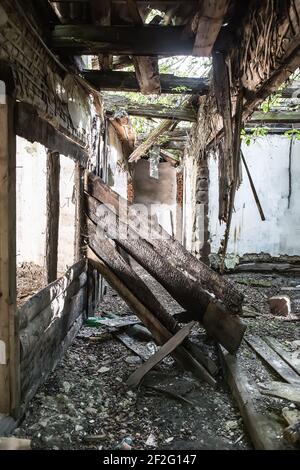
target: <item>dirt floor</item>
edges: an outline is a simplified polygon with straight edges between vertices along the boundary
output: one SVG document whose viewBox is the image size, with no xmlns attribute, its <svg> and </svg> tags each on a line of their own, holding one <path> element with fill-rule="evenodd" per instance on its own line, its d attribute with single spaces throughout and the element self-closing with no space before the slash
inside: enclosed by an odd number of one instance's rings
<svg viewBox="0 0 300 470">
<path fill-rule="evenodd" d="M 131 373 L 135 370 L 142 360 L 115 337 L 112 328 L 85 326 L 67 352 L 63 361 L 51 375 L 30 404 L 26 417 L 20 427 L 15 432 L 15 436 L 31 438 L 33 447 L 39 449 L 111 449 L 120 448 L 147 449 L 252 449 L 251 443 L 244 428 L 240 414 L 220 371 L 217 388 L 199 382 L 191 375 L 178 369 L 172 359 L 168 358 L 150 373 L 137 392 L 128 391 L 124 384 Z M 285 343 L 300 340 L 300 322 L 290 322 L 270 314 L 267 300 L 270 296 L 281 293 L 281 287 L 300 285 L 300 278 L 242 273 L 230 276 L 245 294 L 245 304 L 257 317 L 242 319 L 248 327 L 247 334 L 270 335 Z M 273 378 L 255 354 L 243 343 L 238 353 L 243 359 L 243 363 L 252 379 L 259 383 Z M 104 316 L 110 313 L 121 315 L 132 315 L 125 303 L 109 287 L 98 314 Z M 170 313 L 177 313 L 183 310 L 156 281 L 143 271 L 143 277 Z M 219 363 L 215 346 L 206 336 L 204 330 L 200 327 L 193 331 L 193 340 L 197 341 L 206 354 Z M 284 400 L 265 397 L 262 403 L 266 409 L 280 413 L 282 407 L 291 406 Z M 287 294 L 292 298 L 300 297 L 300 293 L 292 291 Z M 153 348 L 154 344 L 146 341 L 144 347 Z M 175 393 L 178 397 L 170 396 L 167 392 Z M 153 390 L 153 385 L 161 390 Z"/>
<path fill-rule="evenodd" d="M 22 305 L 31 297 L 36 293 L 45 287 L 46 283 L 45 275 L 43 267 L 41 267 L 35 264 L 30 262 L 25 262 L 17 267 L 17 304 L 19 308 Z"/>
</svg>

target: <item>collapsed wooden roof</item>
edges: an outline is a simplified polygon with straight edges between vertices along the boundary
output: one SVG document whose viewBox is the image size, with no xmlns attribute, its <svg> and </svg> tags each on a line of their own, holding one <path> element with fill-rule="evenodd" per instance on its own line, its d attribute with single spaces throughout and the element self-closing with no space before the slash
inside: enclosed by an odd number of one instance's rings
<svg viewBox="0 0 300 470">
<path fill-rule="evenodd" d="M 171 92 L 175 87 L 178 78 L 160 76 L 157 60 L 161 57 L 180 55 L 209 56 L 222 26 L 230 20 L 237 4 L 236 0 L 188 0 L 184 1 L 164 0 L 85 0 L 63 0 L 57 1 L 49 0 L 32 0 L 32 3 L 41 14 L 49 29 L 48 46 L 63 59 L 75 61 L 81 72 L 98 89 L 124 89 L 134 91 L 140 91 L 145 94 L 152 93 Z M 188 92 L 207 93 L 207 83 L 200 80 L 191 86 L 191 79 L 182 79 L 180 84 L 183 89 L 187 84 Z M 94 55 L 99 61 L 94 63 L 95 69 L 93 73 L 83 70 L 83 65 L 77 57 L 84 55 Z M 129 72 L 117 72 L 128 65 L 134 65 L 136 78 Z"/>
</svg>

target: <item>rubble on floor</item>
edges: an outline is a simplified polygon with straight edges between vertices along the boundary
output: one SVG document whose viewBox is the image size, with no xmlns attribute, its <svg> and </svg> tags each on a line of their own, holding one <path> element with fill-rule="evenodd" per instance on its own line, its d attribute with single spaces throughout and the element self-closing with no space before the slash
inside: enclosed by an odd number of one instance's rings
<svg viewBox="0 0 300 470">
<path fill-rule="evenodd" d="M 145 359 L 145 350 L 152 354 L 158 349 L 145 330 L 138 323 L 124 328 L 101 325 L 83 327 L 64 359 L 31 402 L 25 420 L 15 432 L 15 436 L 31 439 L 33 448 L 48 449 L 251 449 L 252 445 L 236 402 L 224 378 L 222 371 L 218 371 L 216 388 L 200 382 L 188 372 L 180 370 L 172 358 L 168 356 L 145 376 L 138 389 L 128 390 L 126 381 Z M 257 315 L 243 315 L 248 328 L 246 338 L 257 336 L 261 338 L 272 337 L 288 350 L 291 344 L 296 348 L 300 338 L 298 323 L 285 321 L 285 317 L 273 316 L 267 303 L 270 297 L 280 294 L 282 288 L 300 284 L 300 279 L 277 275 L 269 276 L 254 274 L 236 274 L 228 276 L 236 282 L 241 281 L 239 285 L 245 296 L 244 309 Z M 247 374 L 249 380 L 258 390 L 261 385 L 278 381 L 278 375 L 267 367 L 265 362 L 243 341 L 237 356 Z M 255 403 L 257 413 L 270 415 L 272 419 L 284 422 L 283 410 L 294 410 L 296 406 L 293 402 L 259 393 L 259 400 Z M 117 314 L 124 321 L 133 320 L 132 313 L 123 301 L 109 287 L 98 312 L 104 317 L 112 313 Z M 215 343 L 208 337 L 201 326 L 197 325 L 192 331 L 191 341 L 200 344 L 207 357 L 220 366 Z M 144 273 L 143 278 L 170 313 L 177 314 L 183 310 L 154 279 Z M 137 351 L 117 336 L 123 333 L 141 347 Z M 292 303 L 297 296 L 297 291 L 290 291 Z"/>
</svg>

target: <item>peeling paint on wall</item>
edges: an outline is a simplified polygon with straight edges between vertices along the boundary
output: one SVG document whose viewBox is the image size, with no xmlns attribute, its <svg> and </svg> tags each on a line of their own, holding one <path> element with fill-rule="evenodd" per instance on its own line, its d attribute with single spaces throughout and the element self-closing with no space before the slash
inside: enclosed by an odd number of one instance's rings
<svg viewBox="0 0 300 470">
<path fill-rule="evenodd" d="M 289 255 L 300 255 L 300 212 L 299 208 L 300 186 L 300 141 L 294 142 L 291 163 L 291 172 L 293 184 L 293 190 L 290 196 L 290 205 L 288 209 L 289 189 L 289 159 L 290 140 L 282 135 L 269 135 L 258 139 L 249 146 L 243 145 L 243 151 L 247 162 L 266 217 L 266 222 L 261 221 L 246 173 L 243 168 L 243 181 L 236 195 L 235 208 L 233 215 L 228 249 L 228 253 L 241 256 L 247 253 L 267 253 L 272 256 Z M 211 250 L 214 254 L 218 252 L 225 227 L 218 220 L 218 164 L 212 157 L 209 161 L 210 180 L 209 195 L 209 228 L 211 236 Z"/>
</svg>

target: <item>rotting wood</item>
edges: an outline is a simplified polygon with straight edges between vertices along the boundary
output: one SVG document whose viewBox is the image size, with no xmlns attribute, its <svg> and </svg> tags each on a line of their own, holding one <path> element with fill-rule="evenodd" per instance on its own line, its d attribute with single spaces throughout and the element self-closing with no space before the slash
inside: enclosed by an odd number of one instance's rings
<svg viewBox="0 0 300 470">
<path fill-rule="evenodd" d="M 300 360 L 297 356 L 297 352 L 293 353 L 286 350 L 275 338 L 268 336 L 267 336 L 265 340 L 278 355 L 293 369 L 299 374 L 299 379 L 300 377 Z"/>
<path fill-rule="evenodd" d="M 61 314 L 51 326 L 51 328 L 47 328 L 39 340 L 39 346 L 36 351 L 30 359 L 22 361 L 21 366 L 21 373 L 22 397 L 23 409 L 25 409 L 26 405 L 33 396 L 40 385 L 45 381 L 49 374 L 56 366 L 63 356 L 67 348 L 71 343 L 81 327 L 83 322 L 82 318 L 86 301 L 86 290 L 84 286 L 72 297 L 65 303 Z"/>
<path fill-rule="evenodd" d="M 14 130 L 14 97 L 9 96 L 6 83 L 0 81 L 1 92 L 0 103 L 0 130 L 1 134 L 0 145 L 0 414 L 18 416 L 18 411 L 20 394 L 19 375 L 19 343 L 18 336 L 19 332 L 16 302 L 16 136 Z"/>
<path fill-rule="evenodd" d="M 143 378 L 151 369 L 157 365 L 168 355 L 177 348 L 190 333 L 195 324 L 196 323 L 192 322 L 187 325 L 181 329 L 168 341 L 153 355 L 140 367 L 129 377 L 126 383 L 127 387 L 132 388 L 136 388 L 140 383 Z"/>
<path fill-rule="evenodd" d="M 17 135 L 24 138 L 30 142 L 38 142 L 47 148 L 51 149 L 56 152 L 69 157 L 75 161 L 80 163 L 83 167 L 86 167 L 89 158 L 87 149 L 74 142 L 64 134 L 57 130 L 52 124 L 41 118 L 35 108 L 29 104 L 21 102 L 15 104 L 15 129 Z"/>
<path fill-rule="evenodd" d="M 140 104 L 125 97 L 118 95 L 104 95 L 104 107 L 107 113 L 112 113 L 121 108 L 126 110 L 128 115 L 145 117 L 150 118 L 155 118 L 177 120 L 191 122 L 195 122 L 197 118 L 196 110 L 192 106 L 192 105 L 181 108 L 176 108 L 169 106 L 154 103 L 150 104 Z"/>
<path fill-rule="evenodd" d="M 141 93 L 146 94 L 161 94 L 160 75 L 159 73 L 158 58 L 156 57 L 138 56 L 133 56 L 132 59 L 135 68 L 135 72 L 136 76 L 140 89 Z M 127 6 L 132 19 L 135 25 L 143 25 L 144 23 L 143 19 L 139 11 L 137 4 L 135 0 L 127 0 Z"/>
<path fill-rule="evenodd" d="M 83 257 L 83 246 L 84 220 L 84 192 L 83 179 L 84 171 L 80 164 L 76 162 L 74 177 L 74 184 L 75 206 L 75 224 L 74 247 L 74 261 L 76 262 L 80 261 Z"/>
<path fill-rule="evenodd" d="M 61 25 L 55 26 L 52 35 L 50 44 L 53 49 L 60 54 L 77 55 L 96 55 L 100 53 L 109 53 L 113 55 L 125 55 L 150 56 L 157 55 L 161 56 L 168 55 L 191 55 L 193 47 L 193 38 L 184 34 L 184 26 L 159 26 L 147 25 L 147 27 L 141 26 L 102 26 L 101 29 L 91 24 L 84 25 Z"/>
<path fill-rule="evenodd" d="M 134 72 L 116 71 L 118 72 L 110 71 L 84 70 L 81 73 L 87 82 L 93 85 L 94 88 L 100 91 L 115 91 L 138 92 L 140 91 L 138 82 Z M 206 78 L 199 78 L 181 77 L 170 74 L 161 74 L 160 76 L 161 92 L 169 94 L 183 94 L 188 95 L 195 94 L 204 95 L 208 93 L 209 87 L 209 80 Z"/>
<path fill-rule="evenodd" d="M 257 336 L 247 336 L 245 339 L 247 343 L 274 371 L 288 383 L 295 383 L 300 385 L 300 377 L 276 352 L 261 338 Z"/>
<path fill-rule="evenodd" d="M 259 389 L 262 394 L 275 397 L 284 399 L 294 403 L 299 406 L 300 404 L 300 383 L 290 383 L 288 384 L 280 382 L 272 382 L 267 384 L 261 384 Z"/>
<path fill-rule="evenodd" d="M 129 163 L 136 162 L 151 148 L 153 144 L 157 142 L 158 138 L 162 136 L 164 132 L 168 130 L 174 125 L 174 121 L 170 120 L 164 120 L 161 124 L 152 131 L 146 140 L 146 141 L 139 145 L 131 154 L 129 158 Z"/>
<path fill-rule="evenodd" d="M 47 155 L 47 168 L 46 205 L 47 209 L 46 218 L 46 235 L 45 237 L 46 241 L 45 248 L 46 270 L 46 277 L 47 285 L 57 279 L 58 248 L 59 224 L 60 202 L 60 156 L 58 153 L 48 150 Z"/>
<path fill-rule="evenodd" d="M 229 4 L 229 0 L 211 0 L 202 4 L 199 11 L 196 16 L 193 23 L 195 23 L 196 27 L 192 29 L 196 32 L 196 36 L 193 51 L 193 55 L 200 56 L 209 56 L 222 26 Z"/>
<path fill-rule="evenodd" d="M 248 433 L 256 450 L 278 450 L 286 448 L 285 444 L 281 438 L 282 432 L 282 428 L 280 424 L 266 412 L 257 411 L 259 404 L 260 396 L 255 384 L 251 382 L 242 366 L 241 361 L 238 357 L 230 355 L 221 346 L 219 350 L 221 361 L 225 377 L 230 388 L 237 403 Z"/>
<path fill-rule="evenodd" d="M 91 248 L 87 248 L 87 252 L 88 260 L 92 263 L 133 310 L 151 332 L 156 342 L 161 345 L 170 339 L 171 334 L 167 329 L 160 321 L 157 316 L 157 310 L 155 310 L 155 316 L 151 311 L 153 305 L 148 306 L 144 305 L 145 299 L 141 300 L 142 291 L 138 288 L 136 293 L 131 292 L 131 288 L 129 287 L 115 274 L 113 269 L 101 260 L 94 252 Z M 212 385 L 217 384 L 213 378 L 193 357 L 185 348 L 181 346 L 175 351 L 172 354 L 176 360 L 189 370 L 198 378 L 206 381 Z M 126 264 L 119 254 L 115 251 L 110 258 L 110 262 L 116 262 L 126 266 L 126 270 L 129 270 L 129 276 L 128 281 L 132 287 L 132 282 L 131 278 L 136 276 Z"/>
<path fill-rule="evenodd" d="M 232 313 L 240 311 L 243 299 L 243 295 L 239 292 L 233 284 L 222 277 L 187 251 L 176 239 L 170 238 L 170 235 L 165 232 L 161 226 L 155 227 L 152 221 L 139 212 L 123 198 L 116 193 L 104 183 L 101 179 L 90 173 L 86 173 L 86 191 L 99 201 L 106 205 L 118 216 L 121 208 L 125 208 L 125 214 L 127 217 L 127 222 L 133 230 L 137 231 L 137 225 L 133 221 L 140 220 L 140 229 L 139 233 L 142 237 L 147 239 L 147 235 L 151 234 L 151 242 L 157 252 L 178 269 L 186 272 L 188 276 L 195 279 L 202 287 L 215 295 L 217 299 L 221 300 Z"/>
<path fill-rule="evenodd" d="M 86 201 L 86 205 L 89 216 L 99 229 L 104 230 L 106 235 L 113 240 L 149 272 L 170 294 L 175 300 L 181 304 L 183 308 L 194 313 L 194 319 L 202 322 L 208 333 L 214 337 L 232 353 L 236 352 L 243 337 L 245 327 L 240 321 L 238 317 L 232 315 L 220 304 L 218 304 L 212 296 L 201 288 L 197 282 L 182 271 L 173 266 L 169 261 L 164 259 L 157 250 L 154 249 L 151 237 L 149 241 L 137 236 L 129 226 L 118 219 L 117 225 L 111 228 L 106 216 L 103 221 L 97 212 L 101 207 L 96 199 L 89 197 Z M 89 240 L 95 242 L 96 228 L 88 224 Z M 111 212 L 112 220 L 114 214 Z M 168 276 L 164 275 L 167 271 Z M 121 234 L 125 234 L 124 238 Z"/>
<path fill-rule="evenodd" d="M 20 331 L 20 336 L 21 352 L 20 356 L 22 361 L 34 352 L 39 349 L 38 346 L 42 338 L 43 333 L 53 326 L 58 321 L 65 311 L 67 311 L 68 304 L 73 297 L 86 285 L 87 278 L 86 273 L 81 273 L 81 275 L 68 286 L 67 291 L 63 292 L 58 296 L 29 323 L 26 327 Z"/>
</svg>

